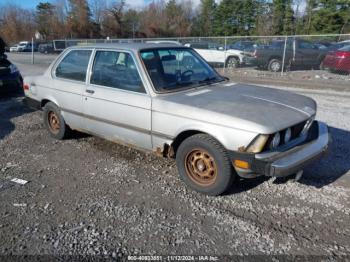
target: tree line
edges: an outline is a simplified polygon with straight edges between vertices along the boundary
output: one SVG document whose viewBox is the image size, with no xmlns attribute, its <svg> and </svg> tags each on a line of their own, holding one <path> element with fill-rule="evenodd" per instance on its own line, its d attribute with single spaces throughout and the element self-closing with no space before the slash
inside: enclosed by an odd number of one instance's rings
<svg viewBox="0 0 350 262">
<path fill-rule="evenodd" d="M 152 37 L 223 36 L 276 35 L 350 33 L 350 0 L 223 0 L 219 2 L 214 0 L 201 0 L 199 5 L 195 7 L 191 0 L 155 0 L 141 8 L 132 8 L 123 0 L 55 0 L 48 2 L 40 2 L 34 10 L 7 3 L 0 6 L 0 36 L 10 43 L 31 39 L 35 34 L 43 40 L 74 38 L 141 38 Z"/>
</svg>

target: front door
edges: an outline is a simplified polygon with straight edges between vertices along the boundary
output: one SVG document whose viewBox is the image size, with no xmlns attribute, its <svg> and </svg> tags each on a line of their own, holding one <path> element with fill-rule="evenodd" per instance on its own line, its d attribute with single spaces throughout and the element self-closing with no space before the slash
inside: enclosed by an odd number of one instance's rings
<svg viewBox="0 0 350 262">
<path fill-rule="evenodd" d="M 84 112 L 86 129 L 92 133 L 113 141 L 120 142 L 146 149 L 152 149 L 151 136 L 151 97 L 146 92 L 139 73 L 133 58 L 131 54 L 123 51 L 97 50 L 92 64 L 90 80 L 83 95 Z"/>
</svg>

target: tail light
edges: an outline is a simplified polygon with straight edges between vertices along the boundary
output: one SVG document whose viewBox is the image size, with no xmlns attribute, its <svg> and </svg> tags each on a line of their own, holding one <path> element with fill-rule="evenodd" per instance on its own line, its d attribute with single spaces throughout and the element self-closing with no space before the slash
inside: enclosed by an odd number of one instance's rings
<svg viewBox="0 0 350 262">
<path fill-rule="evenodd" d="M 29 90 L 29 86 L 30 88 L 29 84 L 25 83 L 23 85 L 23 89 L 25 90 Z"/>
<path fill-rule="evenodd" d="M 350 52 L 344 51 L 336 51 L 335 54 L 336 57 L 339 58 L 345 58 L 350 57 Z"/>
</svg>

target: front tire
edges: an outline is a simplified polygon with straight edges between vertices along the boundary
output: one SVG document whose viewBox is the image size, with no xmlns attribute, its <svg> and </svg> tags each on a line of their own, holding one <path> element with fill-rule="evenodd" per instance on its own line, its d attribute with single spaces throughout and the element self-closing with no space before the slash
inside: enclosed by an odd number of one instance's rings
<svg viewBox="0 0 350 262">
<path fill-rule="evenodd" d="M 61 140 L 67 137 L 70 131 L 69 127 L 66 124 L 58 106 L 51 102 L 49 102 L 44 106 L 43 111 L 44 125 L 52 137 L 56 139 Z"/>
<path fill-rule="evenodd" d="M 224 193 L 232 184 L 236 176 L 231 165 L 227 152 L 219 142 L 210 136 L 205 134 L 199 134 L 190 137 L 183 141 L 179 147 L 176 154 L 176 161 L 180 177 L 184 183 L 194 190 L 203 194 L 214 196 Z"/>
<path fill-rule="evenodd" d="M 227 68 L 232 69 L 238 68 L 239 64 L 239 60 L 235 57 L 230 57 L 227 59 L 226 66 Z"/>
<path fill-rule="evenodd" d="M 268 70 L 271 72 L 280 72 L 282 68 L 282 63 L 280 59 L 271 59 L 269 62 L 268 66 Z"/>
</svg>

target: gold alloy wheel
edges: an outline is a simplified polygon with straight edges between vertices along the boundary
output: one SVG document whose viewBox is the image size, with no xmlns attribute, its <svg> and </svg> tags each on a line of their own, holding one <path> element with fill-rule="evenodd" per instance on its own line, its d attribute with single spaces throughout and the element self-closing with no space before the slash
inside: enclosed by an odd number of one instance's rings
<svg viewBox="0 0 350 262">
<path fill-rule="evenodd" d="M 215 181 L 217 177 L 218 172 L 217 165 L 214 159 L 206 150 L 202 149 L 195 149 L 188 153 L 185 159 L 185 167 L 187 175 L 193 182 L 201 186 L 208 186 L 212 185 Z"/>
<path fill-rule="evenodd" d="M 48 114 L 48 123 L 50 131 L 54 134 L 58 134 L 60 130 L 60 122 L 59 118 L 55 112 L 54 111 L 50 111 Z"/>
</svg>

